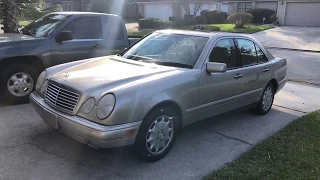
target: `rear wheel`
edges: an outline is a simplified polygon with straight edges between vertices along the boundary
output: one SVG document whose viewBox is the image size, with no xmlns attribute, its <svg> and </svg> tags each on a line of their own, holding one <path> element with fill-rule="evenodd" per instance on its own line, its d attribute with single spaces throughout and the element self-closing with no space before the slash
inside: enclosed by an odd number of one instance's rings
<svg viewBox="0 0 320 180">
<path fill-rule="evenodd" d="M 24 64 L 18 64 L 16 65 L 11 65 L 7 67 L 6 68 L 1 74 L 0 85 L 2 92 L 3 99 L 4 99 L 6 103 L 11 103 L 9 104 L 18 103 L 24 103 L 28 102 L 28 98 L 30 93 L 34 91 L 37 78 L 37 77 L 39 73 L 34 67 Z"/>
<path fill-rule="evenodd" d="M 268 113 L 270 110 L 272 106 L 274 100 L 274 96 L 276 91 L 274 85 L 273 87 L 272 83 L 268 83 L 267 85 L 257 106 L 254 110 L 255 113 L 260 115 L 264 115 Z"/>
<path fill-rule="evenodd" d="M 143 160 L 148 161 L 155 161 L 159 160 L 168 154 L 172 147 L 176 138 L 178 129 L 179 127 L 179 123 L 180 117 L 177 117 L 177 114 L 169 107 L 165 107 L 163 108 L 158 108 L 151 112 L 146 118 L 142 124 L 138 134 L 136 142 L 134 146 L 136 154 Z"/>
</svg>

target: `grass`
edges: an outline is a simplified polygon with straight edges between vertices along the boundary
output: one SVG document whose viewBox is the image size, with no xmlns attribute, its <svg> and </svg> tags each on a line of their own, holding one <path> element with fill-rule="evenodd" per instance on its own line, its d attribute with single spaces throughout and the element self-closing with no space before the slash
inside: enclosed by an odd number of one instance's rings
<svg viewBox="0 0 320 180">
<path fill-rule="evenodd" d="M 251 24 L 244 27 L 246 28 L 235 28 L 233 24 L 211 24 L 209 25 L 203 25 L 207 27 L 207 29 L 210 29 L 210 27 L 215 26 L 220 28 L 220 32 L 241 33 L 251 34 L 253 33 L 273 28 L 272 26 L 266 26 Z M 151 32 L 156 31 L 151 29 L 134 30 L 128 29 L 128 34 L 134 36 L 143 36 L 150 33 Z M 193 30 L 193 26 L 189 26 L 185 25 L 184 26 L 180 26 L 174 27 L 172 29 Z"/>
<path fill-rule="evenodd" d="M 28 21 L 19 21 L 19 25 L 23 27 L 26 26 L 32 22 Z"/>
<path fill-rule="evenodd" d="M 293 122 L 284 129 L 268 139 L 254 147 L 252 150 L 246 153 L 239 158 L 220 170 L 215 171 L 202 179 L 206 180 L 225 179 L 304 179 L 319 179 L 320 175 L 320 110 L 319 110 L 300 118 Z"/>
<path fill-rule="evenodd" d="M 128 35 L 129 36 L 143 36 L 148 34 L 156 30 L 151 29 L 147 29 L 137 30 L 127 29 Z"/>
<path fill-rule="evenodd" d="M 210 24 L 212 25 L 207 25 L 208 27 L 213 26 L 219 27 L 221 32 L 239 33 L 243 33 L 250 34 L 265 30 L 272 28 L 273 28 L 272 26 L 268 26 L 256 25 L 253 24 L 247 25 L 243 28 L 235 28 L 233 24 Z"/>
</svg>

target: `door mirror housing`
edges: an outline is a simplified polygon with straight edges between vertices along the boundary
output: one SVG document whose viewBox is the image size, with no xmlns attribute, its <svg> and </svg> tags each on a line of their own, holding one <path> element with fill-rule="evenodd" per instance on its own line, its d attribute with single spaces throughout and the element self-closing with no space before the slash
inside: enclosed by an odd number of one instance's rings
<svg viewBox="0 0 320 180">
<path fill-rule="evenodd" d="M 73 36 L 71 31 L 63 31 L 59 33 L 56 37 L 56 41 L 59 42 L 68 41 L 73 39 Z"/>
<path fill-rule="evenodd" d="M 227 71 L 227 65 L 224 63 L 211 62 L 207 62 L 206 65 L 206 70 L 210 73 L 219 72 L 223 73 Z"/>
</svg>

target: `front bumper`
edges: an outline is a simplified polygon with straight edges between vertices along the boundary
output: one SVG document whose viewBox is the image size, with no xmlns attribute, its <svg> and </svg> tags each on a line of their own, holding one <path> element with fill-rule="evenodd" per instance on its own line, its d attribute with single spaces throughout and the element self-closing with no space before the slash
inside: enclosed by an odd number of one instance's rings
<svg viewBox="0 0 320 180">
<path fill-rule="evenodd" d="M 124 124 L 111 126 L 107 126 L 95 123 L 82 118 L 77 116 L 73 116 L 63 113 L 52 108 L 47 104 L 45 103 L 44 99 L 35 92 L 30 95 L 30 101 L 33 106 L 37 112 L 41 117 L 43 121 L 53 128 L 59 131 L 80 142 L 96 148 L 107 148 L 123 146 L 133 144 L 135 141 L 136 135 L 142 121 L 140 121 Z M 130 137 L 126 137 L 126 132 L 129 130 L 135 130 L 136 130 L 134 134 Z"/>
</svg>

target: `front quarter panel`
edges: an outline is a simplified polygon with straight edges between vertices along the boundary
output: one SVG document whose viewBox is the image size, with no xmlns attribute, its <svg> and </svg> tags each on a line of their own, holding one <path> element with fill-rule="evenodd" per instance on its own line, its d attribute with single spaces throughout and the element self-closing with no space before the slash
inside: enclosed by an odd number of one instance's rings
<svg viewBox="0 0 320 180">
<path fill-rule="evenodd" d="M 116 95 L 116 105 L 113 113 L 105 120 L 100 121 L 100 123 L 111 125 L 120 124 L 143 120 L 148 113 L 155 107 L 165 102 L 172 102 L 179 106 L 184 120 L 183 124 L 188 124 L 189 121 L 196 121 L 196 118 L 186 119 L 185 110 L 198 105 L 198 86 L 200 74 L 200 70 L 194 69 L 193 70 L 168 72 L 172 74 L 165 74 L 153 76 L 145 79 L 140 80 L 135 84 L 127 85 L 127 87 L 118 87 L 119 89 L 110 90 Z"/>
</svg>

